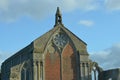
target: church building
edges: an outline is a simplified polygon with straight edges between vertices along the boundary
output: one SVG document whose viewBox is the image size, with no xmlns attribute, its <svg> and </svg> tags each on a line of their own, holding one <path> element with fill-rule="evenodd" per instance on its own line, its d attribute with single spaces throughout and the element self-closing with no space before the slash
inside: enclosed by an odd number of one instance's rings
<svg viewBox="0 0 120 80">
<path fill-rule="evenodd" d="M 36 39 L 27 46 L 10 57 L 3 62 L 1 68 L 1 79 L 4 80 L 92 80 L 91 75 L 92 69 L 95 64 L 98 69 L 97 63 L 93 63 L 89 58 L 89 55 L 87 51 L 87 44 L 79 38 L 64 26 L 62 22 L 62 16 L 60 11 L 58 7 L 56 12 L 55 19 L 55 24 L 52 29 L 43 35 Z M 100 69 L 97 70 L 100 71 Z"/>
</svg>

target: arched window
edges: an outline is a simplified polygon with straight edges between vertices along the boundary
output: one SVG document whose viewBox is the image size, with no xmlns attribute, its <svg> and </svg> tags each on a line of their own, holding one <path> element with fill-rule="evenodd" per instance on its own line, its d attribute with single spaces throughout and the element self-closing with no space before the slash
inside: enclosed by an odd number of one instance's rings
<svg viewBox="0 0 120 80">
<path fill-rule="evenodd" d="M 28 68 L 26 71 L 26 80 L 30 80 L 30 72 Z"/>
<path fill-rule="evenodd" d="M 92 73 L 91 71 L 92 75 L 92 80 L 98 80 L 98 76 L 100 73 L 101 72 L 104 70 L 100 67 L 98 65 L 96 62 L 92 62 L 92 67 L 91 65 Z"/>
<path fill-rule="evenodd" d="M 30 76 L 31 78 L 30 73 L 31 75 L 30 67 L 26 62 L 22 67 L 21 72 L 21 80 L 31 80 L 31 79 Z"/>
<path fill-rule="evenodd" d="M 25 76 L 26 72 L 24 68 L 23 68 L 21 72 L 21 80 L 27 80 L 25 79 L 26 75 Z"/>
<path fill-rule="evenodd" d="M 96 67 L 94 65 L 92 72 L 92 80 L 98 80 L 98 72 Z"/>
</svg>

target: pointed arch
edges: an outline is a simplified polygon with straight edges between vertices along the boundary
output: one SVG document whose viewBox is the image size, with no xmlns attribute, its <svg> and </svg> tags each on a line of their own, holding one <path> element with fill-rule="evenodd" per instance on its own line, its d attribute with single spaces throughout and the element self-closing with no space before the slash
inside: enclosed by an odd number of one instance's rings
<svg viewBox="0 0 120 80">
<path fill-rule="evenodd" d="M 68 79 L 71 80 L 77 80 L 79 74 L 77 74 L 79 70 L 77 72 L 78 67 L 77 66 L 77 52 L 73 42 L 71 38 L 62 27 L 58 27 L 54 33 L 52 34 L 47 43 L 45 46 L 44 55 L 45 62 L 43 63 L 45 64 L 44 71 L 45 73 L 44 74 L 45 80 L 61 80 L 61 77 L 64 80 Z M 56 34 L 61 34 L 65 35 L 68 41 L 67 42 L 64 46 L 60 47 L 56 45 L 53 43 L 53 39 Z M 70 63 L 66 66 L 68 67 L 66 70 L 68 70 L 68 72 L 69 72 L 69 69 L 70 69 L 70 73 L 69 73 L 65 72 L 63 71 L 66 71 L 62 68 L 64 68 L 65 64 L 66 63 L 68 62 Z M 69 78 L 67 74 L 69 74 L 70 77 Z M 63 56 L 65 55 L 67 54 L 67 56 Z M 65 61 L 66 58 L 67 61 Z M 62 75 L 66 74 L 65 75 L 65 76 Z M 65 59 L 63 59 L 64 57 Z"/>
<path fill-rule="evenodd" d="M 77 65 L 76 54 L 73 48 L 70 44 L 67 44 L 62 53 L 62 80 L 77 80 Z"/>
<path fill-rule="evenodd" d="M 91 65 L 91 70 L 92 76 L 92 80 L 99 80 L 97 79 L 98 75 L 104 70 L 100 67 L 99 67 L 98 63 L 94 62 L 92 62 Z"/>
<path fill-rule="evenodd" d="M 32 78 L 31 74 L 32 70 L 31 72 L 32 69 L 31 68 L 30 61 L 27 61 L 23 63 L 21 67 L 21 76 L 20 74 L 21 80 L 31 80 Z"/>
</svg>

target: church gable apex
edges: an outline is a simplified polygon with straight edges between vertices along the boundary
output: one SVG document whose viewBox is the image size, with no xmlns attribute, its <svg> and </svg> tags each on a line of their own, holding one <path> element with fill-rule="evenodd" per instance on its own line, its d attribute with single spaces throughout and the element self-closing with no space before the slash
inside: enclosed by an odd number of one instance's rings
<svg viewBox="0 0 120 80">
<path fill-rule="evenodd" d="M 86 47 L 87 45 L 84 41 L 79 38 L 73 33 L 65 27 L 62 27 L 62 28 L 69 37 L 70 39 L 73 43 L 77 51 L 82 52 L 80 53 L 88 54 L 87 51 Z"/>
<path fill-rule="evenodd" d="M 52 43 L 53 44 L 57 47 L 62 48 L 68 43 L 66 42 L 69 42 L 70 41 L 76 50 L 81 52 L 82 53 L 88 54 L 86 48 L 87 44 L 79 38 L 69 30 L 62 24 L 62 16 L 58 7 L 56 12 L 55 19 L 55 23 L 54 28 L 49 31 L 40 37 L 33 41 L 34 45 L 34 51 L 42 53 L 44 53 L 44 52 L 48 45 Z"/>
<path fill-rule="evenodd" d="M 44 35 L 36 39 L 36 40 L 33 41 L 34 44 L 34 50 L 38 51 L 39 52 L 43 53 L 45 51 L 46 47 L 50 44 L 53 43 L 53 44 L 57 44 L 57 42 L 55 42 L 55 39 L 56 39 L 60 41 L 58 38 L 58 37 L 65 37 L 65 36 L 63 36 L 64 35 L 66 34 L 65 31 L 61 28 L 60 27 L 54 27 L 54 28 L 46 33 Z M 61 36 L 62 35 L 62 36 Z M 56 38 L 57 37 L 57 38 Z"/>
<path fill-rule="evenodd" d="M 62 25 L 58 25 L 51 30 L 46 33 L 42 36 L 33 41 L 34 43 L 34 51 L 43 53 L 49 44 L 51 44 L 51 43 L 58 47 L 59 46 L 61 48 L 65 46 L 68 42 L 72 42 L 72 43 L 76 49 L 76 50 L 81 51 L 82 50 L 87 53 L 86 49 L 86 45 L 88 45 L 80 39 L 69 30 Z"/>
</svg>

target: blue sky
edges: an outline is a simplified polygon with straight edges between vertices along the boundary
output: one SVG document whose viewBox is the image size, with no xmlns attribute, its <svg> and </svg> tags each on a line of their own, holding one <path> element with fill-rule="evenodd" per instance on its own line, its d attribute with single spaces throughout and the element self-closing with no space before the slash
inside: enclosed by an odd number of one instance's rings
<svg viewBox="0 0 120 80">
<path fill-rule="evenodd" d="M 38 0 L 33 0 L 35 1 L 29 0 L 0 0 L 0 51 L 0 62 L 1 64 L 4 60 L 12 55 L 29 44 L 34 40 L 51 29 L 53 28 L 55 20 L 55 14 L 57 6 L 59 6 L 62 14 L 63 20 L 63 24 L 77 36 L 88 44 L 87 49 L 90 55 L 90 58 L 94 61 L 98 62 L 104 69 L 108 69 L 113 68 L 120 67 L 120 64 L 118 64 L 120 60 L 119 55 L 120 57 L 120 36 L 119 38 L 120 30 L 120 0 L 60 0 L 62 1 L 56 0 L 42 0 L 44 1 Z M 111 65 L 111 61 L 115 63 Z"/>
</svg>

